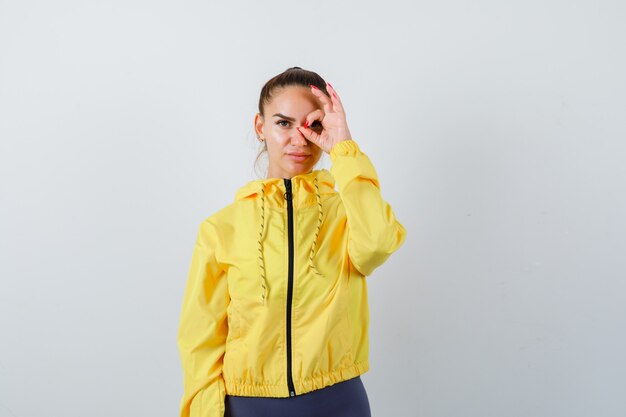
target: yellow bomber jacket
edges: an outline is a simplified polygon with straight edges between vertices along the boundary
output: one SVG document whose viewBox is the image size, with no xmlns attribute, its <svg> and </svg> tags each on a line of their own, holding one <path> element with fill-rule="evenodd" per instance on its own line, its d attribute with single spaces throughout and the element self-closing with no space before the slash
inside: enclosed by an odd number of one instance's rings
<svg viewBox="0 0 626 417">
<path fill-rule="evenodd" d="M 184 294 L 177 339 L 184 375 L 184 392 L 180 406 L 180 417 L 223 417 L 225 412 L 225 395 L 273 397 L 287 397 L 307 393 L 357 376 L 369 370 L 368 355 L 369 311 L 366 278 L 405 241 L 406 230 L 396 218 L 391 207 L 382 197 L 376 172 L 370 160 L 353 139 L 335 143 L 330 152 L 331 168 L 311 171 L 291 178 L 266 178 L 251 181 L 237 191 L 234 202 L 205 219 L 199 226 Z"/>
</svg>

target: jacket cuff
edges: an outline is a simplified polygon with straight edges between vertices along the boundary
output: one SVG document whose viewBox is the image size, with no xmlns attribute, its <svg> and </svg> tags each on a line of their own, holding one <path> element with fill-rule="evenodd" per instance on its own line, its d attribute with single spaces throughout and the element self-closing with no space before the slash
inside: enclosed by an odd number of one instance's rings
<svg viewBox="0 0 626 417">
<path fill-rule="evenodd" d="M 352 181 L 358 178 L 370 180 L 377 187 L 379 187 L 378 177 L 374 167 L 367 155 L 363 153 L 357 143 L 352 140 L 344 140 L 335 144 L 331 150 L 330 156 L 331 158 L 331 166 L 330 171 L 338 186 L 338 190 L 340 194 L 347 188 Z"/>
<path fill-rule="evenodd" d="M 350 139 L 349 140 L 345 140 L 335 143 L 331 149 L 329 155 L 332 161 L 335 157 L 340 155 L 343 156 L 354 156 L 361 151 L 357 143 L 354 140 Z"/>
</svg>

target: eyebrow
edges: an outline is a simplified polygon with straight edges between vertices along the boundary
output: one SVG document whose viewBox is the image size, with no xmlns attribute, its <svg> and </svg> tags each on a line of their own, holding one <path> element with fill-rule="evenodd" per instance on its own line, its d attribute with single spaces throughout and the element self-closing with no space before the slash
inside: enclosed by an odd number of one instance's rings
<svg viewBox="0 0 626 417">
<path fill-rule="evenodd" d="M 280 113 L 277 113 L 272 116 L 278 116 L 278 117 L 286 119 L 291 121 L 295 121 L 297 119 L 289 117 L 284 115 Z"/>
</svg>

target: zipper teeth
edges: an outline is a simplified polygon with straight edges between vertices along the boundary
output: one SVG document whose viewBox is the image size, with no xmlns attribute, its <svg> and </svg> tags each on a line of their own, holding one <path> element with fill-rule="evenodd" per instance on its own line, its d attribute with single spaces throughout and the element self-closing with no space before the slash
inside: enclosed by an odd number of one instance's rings
<svg viewBox="0 0 626 417">
<path fill-rule="evenodd" d="M 293 296 L 293 264 L 294 252 L 293 211 L 291 183 L 291 179 L 285 179 L 286 192 L 285 197 L 287 201 L 288 215 L 289 257 L 288 283 L 287 316 L 287 380 L 290 397 L 295 396 L 295 388 L 292 377 L 292 361 L 291 312 L 291 308 Z"/>
</svg>

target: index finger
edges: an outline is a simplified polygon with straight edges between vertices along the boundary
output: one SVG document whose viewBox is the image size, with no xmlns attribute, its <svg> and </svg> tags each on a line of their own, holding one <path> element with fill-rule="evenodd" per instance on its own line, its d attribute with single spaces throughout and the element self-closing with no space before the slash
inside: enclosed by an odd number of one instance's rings
<svg viewBox="0 0 626 417">
<path fill-rule="evenodd" d="M 327 113 L 331 113 L 333 110 L 333 104 L 328 96 L 322 91 L 318 88 L 313 85 L 309 85 L 311 86 L 311 90 L 316 97 L 322 102 L 324 112 Z"/>
<path fill-rule="evenodd" d="M 326 84 L 327 86 L 327 90 L 331 93 L 331 97 L 333 97 L 333 104 L 335 104 L 335 106 L 336 110 L 340 112 L 344 112 L 344 109 L 340 99 L 337 94 L 335 89 L 334 88 L 331 84 L 327 82 Z"/>
</svg>

